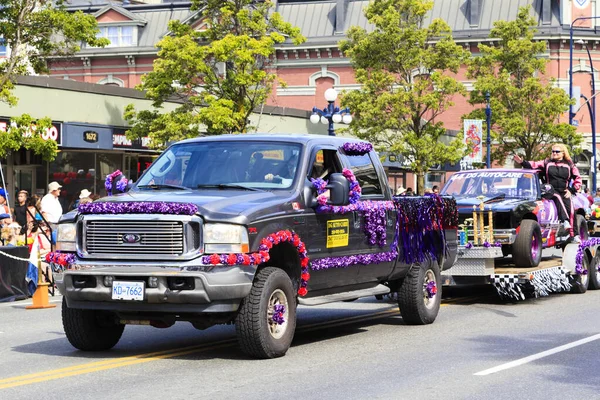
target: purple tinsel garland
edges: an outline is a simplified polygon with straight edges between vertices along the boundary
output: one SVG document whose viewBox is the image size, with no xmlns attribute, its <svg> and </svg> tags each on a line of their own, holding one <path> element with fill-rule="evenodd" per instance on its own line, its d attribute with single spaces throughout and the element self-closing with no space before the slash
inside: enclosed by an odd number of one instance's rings
<svg viewBox="0 0 600 400">
<path fill-rule="evenodd" d="M 283 324 L 285 321 L 284 317 L 285 311 L 285 305 L 281 304 L 275 304 L 273 308 L 274 313 L 273 311 L 272 321 L 278 324 L 279 325 Z"/>
<path fill-rule="evenodd" d="M 316 271 L 334 268 L 343 268 L 354 265 L 360 264 L 364 265 L 377 264 L 384 262 L 391 262 L 398 256 L 398 252 L 393 251 L 389 252 L 386 252 L 363 254 L 349 256 L 333 257 L 328 257 L 315 260 L 310 262 L 311 269 Z"/>
<path fill-rule="evenodd" d="M 353 156 L 363 155 L 368 153 L 373 150 L 372 144 L 364 142 L 345 142 L 342 147 L 346 155 Z"/>
<path fill-rule="evenodd" d="M 186 215 L 194 215 L 199 211 L 196 205 L 189 203 L 157 202 L 95 202 L 93 203 L 82 204 L 78 206 L 78 211 L 83 214 L 163 214 Z"/>
<path fill-rule="evenodd" d="M 580 243 L 576 254 L 575 261 L 575 266 L 576 264 L 575 270 L 576 274 L 581 275 L 587 274 L 587 270 L 583 269 L 583 261 L 584 253 L 586 249 L 593 246 L 600 245 L 600 238 L 590 238 L 592 239 L 585 240 Z M 600 273 L 600 266 L 599 264 L 598 269 Z"/>
</svg>

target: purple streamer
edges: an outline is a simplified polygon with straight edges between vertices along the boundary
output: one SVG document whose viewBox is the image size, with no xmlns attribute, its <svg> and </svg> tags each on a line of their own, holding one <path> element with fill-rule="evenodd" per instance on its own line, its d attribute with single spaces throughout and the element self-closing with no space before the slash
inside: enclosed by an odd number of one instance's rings
<svg viewBox="0 0 600 400">
<path fill-rule="evenodd" d="M 195 204 L 187 203 L 157 202 L 95 202 L 79 205 L 78 211 L 83 214 L 161 214 L 184 215 L 194 215 L 198 212 L 198 208 Z"/>
<path fill-rule="evenodd" d="M 279 325 L 283 324 L 285 321 L 284 317 L 285 311 L 285 305 L 281 304 L 275 304 L 273 308 L 274 312 L 271 320 Z"/>
<path fill-rule="evenodd" d="M 328 257 L 310 261 L 311 269 L 315 271 L 337 268 L 345 268 L 350 266 L 359 264 L 364 265 L 378 264 L 380 263 L 393 261 L 398 256 L 398 252 L 392 251 L 390 252 L 385 252 L 353 255 L 349 256 L 333 257 Z"/>
<path fill-rule="evenodd" d="M 575 259 L 576 263 L 575 272 L 579 275 L 583 275 L 587 274 L 587 270 L 583 268 L 583 259 L 585 251 L 587 248 L 598 245 L 600 244 L 600 238 L 590 238 L 592 239 L 585 240 L 580 243 L 577 251 Z M 600 273 L 600 266 L 599 264 L 598 269 Z"/>
<path fill-rule="evenodd" d="M 373 150 L 372 144 L 364 142 L 345 142 L 342 147 L 346 155 L 353 156 L 358 156 L 366 154 Z"/>
</svg>

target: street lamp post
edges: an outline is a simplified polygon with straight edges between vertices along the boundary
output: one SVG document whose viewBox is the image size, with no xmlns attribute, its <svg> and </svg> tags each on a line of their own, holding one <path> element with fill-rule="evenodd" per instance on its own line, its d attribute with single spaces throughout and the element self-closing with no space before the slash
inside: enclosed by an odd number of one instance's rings
<svg viewBox="0 0 600 400">
<path fill-rule="evenodd" d="M 328 103 L 327 107 L 322 110 L 316 107 L 313 107 L 313 113 L 310 117 L 310 121 L 315 124 L 319 123 L 328 124 L 328 135 L 335 136 L 334 127 L 334 123 L 339 123 L 350 124 L 352 120 L 352 116 L 350 114 L 350 109 L 348 108 L 341 109 L 334 104 L 338 94 L 334 88 L 330 88 L 325 91 L 325 98 Z"/>
<path fill-rule="evenodd" d="M 592 102 L 592 106 L 590 112 L 592 135 L 592 144 L 593 162 L 591 166 L 592 176 L 592 190 L 595 194 L 597 187 L 597 181 L 596 177 L 597 173 L 596 156 L 596 142 L 595 121 L 596 117 L 595 112 L 596 112 L 595 101 L 595 83 L 594 70 L 591 55 L 588 47 L 586 45 L 586 49 L 589 59 L 592 77 L 592 94 L 591 98 Z M 569 96 L 571 100 L 573 97 L 573 29 L 576 22 L 580 20 L 588 20 L 600 18 L 600 16 L 593 16 L 591 17 L 579 17 L 572 21 L 570 28 L 570 51 L 569 62 L 570 60 L 569 69 Z M 569 107 L 569 124 L 572 126 L 575 113 L 573 113 L 572 106 Z M 580 43 L 584 43 L 581 39 Z"/>
<path fill-rule="evenodd" d="M 593 160 L 592 165 L 590 165 L 592 173 L 592 190 L 594 194 L 597 188 L 597 184 L 596 151 L 596 131 L 595 127 L 596 119 L 596 109 L 595 86 L 595 75 L 593 63 L 589 49 L 583 40 L 579 39 L 577 43 L 585 46 L 590 64 L 591 74 L 591 108 L 588 102 L 588 107 L 590 114 L 592 134 L 592 146 L 593 154 L 592 158 Z"/>
<path fill-rule="evenodd" d="M 488 90 L 485 95 L 486 103 L 486 111 L 485 109 L 486 119 L 487 134 L 486 143 L 486 168 L 491 168 L 491 127 L 490 129 L 492 112 L 490 102 L 490 94 Z"/>
</svg>

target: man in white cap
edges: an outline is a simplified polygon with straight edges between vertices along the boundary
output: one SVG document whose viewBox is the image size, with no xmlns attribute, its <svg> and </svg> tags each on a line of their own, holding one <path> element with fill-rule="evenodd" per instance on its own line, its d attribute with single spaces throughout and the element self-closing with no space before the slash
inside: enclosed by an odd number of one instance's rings
<svg viewBox="0 0 600 400">
<path fill-rule="evenodd" d="M 58 198 L 60 194 L 60 190 L 61 186 L 55 180 L 48 185 L 49 192 L 42 199 L 41 204 L 41 208 L 42 214 L 47 221 L 52 224 L 57 224 L 59 220 L 63 213 L 62 207 Z"/>
</svg>

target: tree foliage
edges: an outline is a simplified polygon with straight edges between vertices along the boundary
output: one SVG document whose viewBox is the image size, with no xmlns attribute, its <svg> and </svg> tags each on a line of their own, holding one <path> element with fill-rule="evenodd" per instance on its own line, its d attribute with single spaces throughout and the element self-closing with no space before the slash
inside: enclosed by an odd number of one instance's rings
<svg viewBox="0 0 600 400">
<path fill-rule="evenodd" d="M 94 46 L 104 46 L 109 43 L 107 39 L 95 38 L 98 31 L 95 18 L 80 11 L 72 13 L 66 10 L 62 1 L 32 0 L 0 0 L 0 34 L 2 43 L 7 49 L 6 58 L 0 60 L 0 101 L 12 106 L 17 104 L 18 98 L 13 94 L 16 76 L 44 73 L 48 71 L 45 59 L 49 57 L 67 56 L 80 50 L 80 43 L 88 43 Z M 52 123 L 46 118 L 34 121 L 28 114 L 17 118 L 13 118 L 11 126 L 5 131 L 0 131 L 0 157 L 4 157 L 9 152 L 24 147 L 42 155 L 45 160 L 54 159 L 56 152 L 56 143 L 42 138 L 41 133 Z"/>
<path fill-rule="evenodd" d="M 278 13 L 271 11 L 272 3 L 268 1 L 244 0 L 209 0 L 202 2 L 201 17 L 206 25 L 206 30 L 196 30 L 190 25 L 177 21 L 170 21 L 170 34 L 158 43 L 159 52 L 152 71 L 143 78 L 139 89 L 146 91 L 146 96 L 153 101 L 154 110 L 136 111 L 131 104 L 126 109 L 125 118 L 133 125 L 127 135 L 132 138 L 150 135 L 153 146 L 159 148 L 171 141 L 197 136 L 200 126 L 205 126 L 208 134 L 245 133 L 250 128 L 248 119 L 255 108 L 265 103 L 277 76 L 270 71 L 276 45 L 290 39 L 297 45 L 305 40 L 298 29 L 285 22 Z M 163 103 L 170 100 L 176 100 L 182 103 L 172 112 L 161 113 Z M 194 5 L 198 7 L 201 3 L 197 0 Z"/>
<path fill-rule="evenodd" d="M 340 42 L 340 47 L 351 59 L 357 80 L 363 87 L 359 90 L 343 94 L 342 104 L 350 108 L 355 117 L 349 129 L 358 137 L 370 140 L 381 150 L 403 155 L 410 163 L 410 168 L 417 173 L 419 194 L 424 192 L 424 174 L 434 165 L 448 161 L 456 163 L 464 154 L 461 137 L 451 140 L 441 141 L 446 132 L 442 122 L 436 121 L 437 117 L 454 104 L 452 98 L 456 95 L 464 94 L 465 88 L 450 74 L 457 72 L 466 54 L 460 46 L 454 43 L 449 26 L 444 21 L 437 19 L 425 26 L 426 15 L 433 5 L 433 1 L 417 0 L 373 0 L 365 10 L 365 15 L 374 28 L 371 33 L 359 27 L 353 27 L 347 32 L 348 40 Z"/>
<path fill-rule="evenodd" d="M 555 81 L 544 76 L 547 59 L 543 56 L 546 51 L 547 42 L 534 40 L 536 21 L 530 14 L 529 7 L 521 7 L 515 21 L 497 21 L 488 36 L 498 41 L 496 45 L 479 44 L 480 56 L 470 59 L 468 76 L 476 79 L 470 99 L 471 105 L 485 104 L 485 93 L 489 93 L 492 112 L 492 138 L 497 144 L 492 152 L 492 159 L 503 162 L 507 155 L 522 151 L 526 160 L 531 160 L 546 157 L 549 153 L 552 143 L 557 142 L 564 143 L 571 147 L 579 145 L 582 139 L 573 126 L 559 121 L 561 115 L 567 112 L 571 103 L 567 93 L 556 86 Z M 470 112 L 469 117 L 485 119 L 484 108 Z"/>
</svg>

